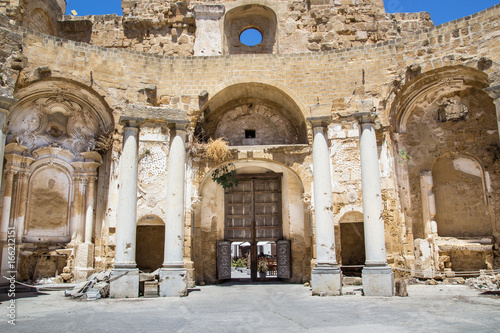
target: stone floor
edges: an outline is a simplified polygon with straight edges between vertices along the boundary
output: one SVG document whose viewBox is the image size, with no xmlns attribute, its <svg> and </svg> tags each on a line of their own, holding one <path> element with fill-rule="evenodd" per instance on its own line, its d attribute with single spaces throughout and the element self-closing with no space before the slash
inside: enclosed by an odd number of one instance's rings
<svg viewBox="0 0 500 333">
<path fill-rule="evenodd" d="M 191 289 L 188 297 L 177 298 L 133 299 L 103 299 L 95 301 L 75 300 L 63 297 L 63 291 L 31 293 L 19 293 L 16 302 L 16 327 L 7 324 L 9 300 L 7 294 L 0 294 L 0 332 L 182 332 L 303 332 L 416 332 L 500 332 L 500 297 L 480 295 L 478 291 L 463 285 L 439 285 L 435 286 L 417 285 L 408 286 L 409 297 L 361 297 L 360 286 L 348 286 L 343 289 L 348 295 L 337 297 L 310 297 L 310 289 L 301 285 L 290 285 L 277 283 L 243 284 L 235 282 L 213 286 L 205 286 Z"/>
</svg>

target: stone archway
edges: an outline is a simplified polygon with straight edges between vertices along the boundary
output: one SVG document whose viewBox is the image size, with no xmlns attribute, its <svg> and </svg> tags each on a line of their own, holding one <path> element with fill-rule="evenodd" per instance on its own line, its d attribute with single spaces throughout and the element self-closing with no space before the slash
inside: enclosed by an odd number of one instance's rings
<svg viewBox="0 0 500 333">
<path fill-rule="evenodd" d="M 239 175 L 251 175 L 281 174 L 281 188 L 282 238 L 291 242 L 291 255 L 292 261 L 290 283 L 298 283 L 308 281 L 310 272 L 310 264 L 312 256 L 312 241 L 308 211 L 304 208 L 303 197 L 304 191 L 302 181 L 294 171 L 280 164 L 270 161 L 247 159 L 245 160 L 232 161 Z M 193 260 L 195 267 L 195 275 L 196 283 L 217 283 L 217 272 L 216 245 L 218 241 L 226 240 L 224 215 L 225 217 L 224 189 L 212 181 L 208 175 L 201 184 L 200 189 L 201 202 L 196 207 L 194 214 Z"/>
<path fill-rule="evenodd" d="M 407 205 L 405 209 L 415 244 L 415 269 L 418 275 L 428 277 L 438 272 L 475 270 L 479 267 L 476 259 L 482 257 L 482 268 L 489 267 L 494 240 L 493 215 L 489 202 L 495 185 L 485 181 L 494 170 L 495 155 L 492 148 L 497 146 L 498 139 L 495 109 L 491 99 L 483 90 L 489 84 L 487 75 L 476 69 L 463 66 L 450 66 L 433 70 L 416 77 L 400 90 L 391 107 L 391 124 L 396 130 L 394 136 L 397 142 L 394 153 L 398 161 L 396 168 L 400 184 L 402 201 Z M 474 254 L 473 259 L 467 259 L 469 252 Z M 469 214 L 474 217 L 467 220 Z"/>
<path fill-rule="evenodd" d="M 203 107 L 203 112 L 196 127 L 195 134 L 201 140 L 213 139 L 221 137 L 226 138 L 231 146 L 244 146 L 290 144 L 304 144 L 308 143 L 306 122 L 303 111 L 289 94 L 281 89 L 268 83 L 256 82 L 242 82 L 230 85 L 217 92 Z"/>
</svg>

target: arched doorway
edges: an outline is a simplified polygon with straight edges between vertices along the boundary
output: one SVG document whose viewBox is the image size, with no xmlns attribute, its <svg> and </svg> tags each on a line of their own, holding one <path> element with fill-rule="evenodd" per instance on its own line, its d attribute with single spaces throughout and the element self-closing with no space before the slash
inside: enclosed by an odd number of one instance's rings
<svg viewBox="0 0 500 333">
<path fill-rule="evenodd" d="M 241 254 L 237 260 L 245 260 L 252 282 L 272 277 L 278 277 L 278 271 L 281 278 L 290 278 L 289 258 L 282 258 L 278 269 L 278 257 L 276 251 L 276 243 L 283 240 L 282 224 L 281 173 L 273 173 L 249 174 L 241 174 L 237 176 L 238 186 L 225 189 L 225 241 L 233 243 L 240 243 Z M 218 271 L 220 280 L 227 278 L 220 257 Z M 267 251 L 267 246 L 272 250 L 274 244 L 274 251 Z M 286 246 L 282 241 L 279 246 Z M 221 251 L 218 256 L 226 254 Z M 233 261 L 236 256 L 232 253 Z M 247 248 L 251 251 L 242 250 Z"/>
<path fill-rule="evenodd" d="M 136 238 L 136 261 L 138 269 L 144 272 L 152 272 L 159 268 L 161 268 L 164 260 L 165 227 L 164 222 L 159 217 L 153 216 L 146 216 L 138 220 Z"/>
<path fill-rule="evenodd" d="M 310 266 L 312 255 L 312 241 L 309 215 L 302 200 L 304 191 L 301 179 L 293 170 L 272 161 L 247 159 L 233 162 L 240 180 L 239 186 L 227 191 L 207 177 L 200 187 L 201 201 L 194 212 L 193 260 L 195 267 L 195 275 L 196 283 L 215 283 L 222 280 L 231 279 L 231 262 L 234 257 L 244 257 L 246 253 L 252 251 L 252 230 L 255 234 L 254 245 L 254 258 L 258 258 L 260 248 L 268 266 L 268 272 L 276 267 L 276 272 L 270 273 L 273 279 L 278 276 L 292 283 L 302 283 L 309 280 Z M 280 255 L 290 260 L 289 275 L 280 275 L 277 267 Z M 253 270 L 249 258 L 248 273 L 254 273 L 254 280 L 258 279 L 258 260 L 254 261 Z M 255 219 L 255 226 L 252 228 L 251 220 Z M 217 257 L 217 253 L 225 255 Z M 222 275 L 222 269 L 227 270 Z M 251 274 L 246 277 L 251 280 Z M 227 214 L 229 209 L 232 214 Z M 271 278 L 266 274 L 266 279 Z M 226 205 L 227 200 L 230 204 Z"/>
<path fill-rule="evenodd" d="M 361 271 L 365 261 L 364 229 L 363 214 L 359 212 L 354 211 L 345 214 L 340 220 L 341 257 L 341 267 L 343 275 L 348 276 L 361 276 Z"/>
</svg>

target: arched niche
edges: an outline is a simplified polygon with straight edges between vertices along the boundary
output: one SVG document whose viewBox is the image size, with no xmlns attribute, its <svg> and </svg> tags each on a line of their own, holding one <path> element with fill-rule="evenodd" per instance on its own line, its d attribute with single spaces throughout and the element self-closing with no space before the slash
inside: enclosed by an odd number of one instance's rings
<svg viewBox="0 0 500 333">
<path fill-rule="evenodd" d="M 394 150 L 402 200 L 406 201 L 406 215 L 412 226 L 413 237 L 425 239 L 432 230 L 426 224 L 430 213 L 425 209 L 427 198 L 421 196 L 421 171 L 426 170 L 433 170 L 435 163 L 439 158 L 459 151 L 462 155 L 473 156 L 484 165 L 484 173 L 493 172 L 495 155 L 492 147 L 496 146 L 498 140 L 495 108 L 491 98 L 482 90 L 489 85 L 487 75 L 476 69 L 463 66 L 455 66 L 436 69 L 416 77 L 400 90 L 392 105 L 390 116 L 391 125 L 396 129 L 394 135 L 397 140 Z"/>
<path fill-rule="evenodd" d="M 269 54 L 276 53 L 277 49 L 277 18 L 275 12 L 269 7 L 258 4 L 249 4 L 236 7 L 228 11 L 224 18 L 224 48 L 225 54 Z M 240 36 L 246 29 L 257 29 L 262 35 L 262 42 L 253 46 L 244 45 L 240 40 Z"/>
<path fill-rule="evenodd" d="M 57 26 L 59 21 L 65 13 L 66 5 L 65 1 L 59 0 L 38 1 L 26 0 L 22 0 L 18 2 L 22 9 L 22 15 L 25 15 L 27 19 L 21 21 L 26 28 L 46 34 L 54 36 L 58 36 Z"/>
<path fill-rule="evenodd" d="M 300 144 L 307 144 L 307 135 L 305 118 L 300 109 L 291 97 L 276 87 L 264 83 L 250 82 L 231 85 L 223 89 L 210 99 L 203 109 L 203 114 L 196 127 L 196 135 L 203 139 L 225 137 L 231 146 L 259 145 Z"/>
<path fill-rule="evenodd" d="M 71 81 L 55 79 L 37 81 L 17 91 L 15 97 L 20 100 L 12 108 L 7 125 L 10 133 L 7 137 L 7 142 L 20 142 L 31 150 L 48 145 L 61 147 L 75 154 L 82 152 L 93 150 L 99 137 L 108 135 L 114 127 L 114 122 L 111 111 L 101 96 L 86 87 Z"/>
<path fill-rule="evenodd" d="M 489 212 L 483 168 L 478 161 L 470 157 L 462 155 L 455 156 L 444 156 L 436 161 L 432 170 L 433 180 L 433 190 L 435 198 L 436 210 L 436 219 L 438 235 L 444 237 L 468 237 L 491 236 L 492 232 L 492 226 L 491 217 Z"/>
<path fill-rule="evenodd" d="M 460 95 L 464 95 L 468 91 L 476 91 L 483 95 L 487 95 L 481 90 L 489 86 L 489 82 L 488 75 L 476 69 L 463 66 L 450 66 L 436 69 L 420 75 L 413 79 L 400 89 L 391 105 L 390 114 L 390 121 L 396 132 L 401 133 L 405 133 L 410 129 L 406 126 L 412 114 L 416 109 L 420 109 L 437 102 L 441 104 L 444 98 Z"/>
</svg>

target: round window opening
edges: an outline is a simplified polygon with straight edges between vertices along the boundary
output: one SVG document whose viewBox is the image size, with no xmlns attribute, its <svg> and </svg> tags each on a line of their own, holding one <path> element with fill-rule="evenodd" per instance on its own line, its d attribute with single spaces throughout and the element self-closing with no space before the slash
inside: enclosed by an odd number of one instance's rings
<svg viewBox="0 0 500 333">
<path fill-rule="evenodd" d="M 240 42 L 245 45 L 248 46 L 253 46 L 257 45 L 261 43 L 263 37 L 261 32 L 254 28 L 250 28 L 245 30 L 240 34 Z"/>
</svg>

